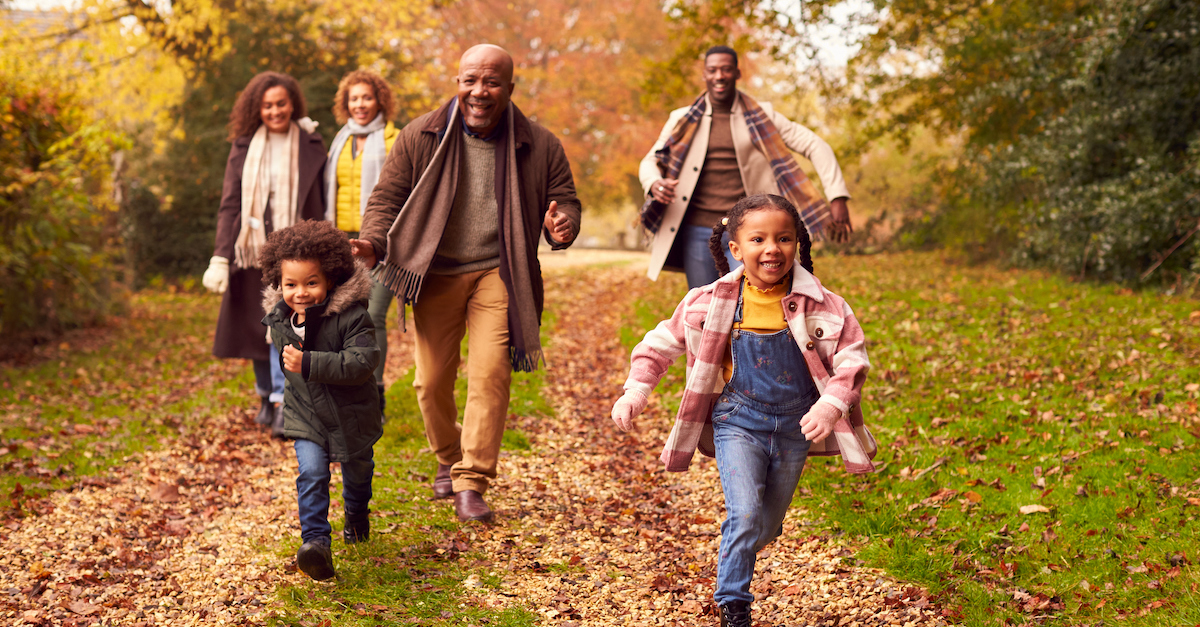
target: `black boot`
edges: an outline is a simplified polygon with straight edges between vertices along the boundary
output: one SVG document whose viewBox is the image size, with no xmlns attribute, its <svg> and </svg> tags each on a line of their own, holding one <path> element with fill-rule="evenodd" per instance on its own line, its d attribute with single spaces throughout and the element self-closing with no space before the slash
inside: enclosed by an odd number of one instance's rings
<svg viewBox="0 0 1200 627">
<path fill-rule="evenodd" d="M 720 623 L 721 627 L 750 627 L 751 623 L 750 618 L 750 603 L 746 601 L 736 601 L 730 601 L 720 606 Z"/>
<path fill-rule="evenodd" d="M 262 404 L 258 413 L 255 419 L 255 423 L 261 426 L 267 426 L 271 425 L 273 419 L 272 408 L 272 404 L 268 396 L 261 397 Z"/>
<path fill-rule="evenodd" d="M 333 578 L 336 574 L 333 565 L 332 553 L 327 538 L 323 541 L 317 540 L 304 543 L 297 552 L 296 559 L 299 569 L 313 579 L 318 581 Z"/>
<path fill-rule="evenodd" d="M 279 404 L 272 404 L 272 420 L 270 424 L 271 436 L 278 439 L 284 439 L 284 419 L 282 402 Z"/>
<path fill-rule="evenodd" d="M 344 540 L 347 545 L 369 541 L 369 536 L 370 526 L 369 519 L 367 514 L 359 515 L 346 514 L 343 535 Z"/>
</svg>

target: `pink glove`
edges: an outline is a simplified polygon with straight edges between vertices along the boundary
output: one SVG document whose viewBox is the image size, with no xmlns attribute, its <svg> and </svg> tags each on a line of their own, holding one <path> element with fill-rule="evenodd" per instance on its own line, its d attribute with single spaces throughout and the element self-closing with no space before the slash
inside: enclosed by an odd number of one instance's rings
<svg viewBox="0 0 1200 627">
<path fill-rule="evenodd" d="M 621 430 L 627 432 L 632 428 L 634 418 L 642 413 L 647 406 L 648 400 L 644 394 L 636 390 L 626 390 L 623 396 L 614 404 L 611 414 L 612 419 Z"/>
<path fill-rule="evenodd" d="M 818 400 L 801 419 L 800 423 L 803 435 L 811 442 L 816 443 L 820 442 L 833 433 L 835 424 L 843 418 L 843 412 L 828 401 Z"/>
</svg>

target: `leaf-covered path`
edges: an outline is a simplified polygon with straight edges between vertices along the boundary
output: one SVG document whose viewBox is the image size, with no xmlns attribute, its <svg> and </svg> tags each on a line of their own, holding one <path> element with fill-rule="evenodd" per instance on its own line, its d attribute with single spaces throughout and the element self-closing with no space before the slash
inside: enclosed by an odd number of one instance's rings
<svg viewBox="0 0 1200 627">
<path fill-rule="evenodd" d="M 555 416 L 512 416 L 510 425 L 529 435 L 531 450 L 505 454 L 499 480 L 487 496 L 499 515 L 495 526 L 464 525 L 456 532 L 484 570 L 496 574 L 501 585 L 483 585 L 475 575 L 462 581 L 468 602 L 495 608 L 518 605 L 536 611 L 547 625 L 680 625 L 717 624 L 711 597 L 723 506 L 714 462 L 699 457 L 690 473 L 664 474 L 656 456 L 672 420 L 657 394 L 636 432 L 627 435 L 609 427 L 608 411 L 623 378 L 628 357 L 619 337 L 641 295 L 664 286 L 647 282 L 641 272 L 628 267 L 547 269 L 547 307 L 554 317 L 544 387 Z M 262 624 L 270 617 L 277 586 L 305 581 L 290 561 L 267 549 L 298 534 L 294 496 L 294 463 L 289 445 L 266 439 L 244 407 L 210 417 L 203 431 L 184 432 L 159 450 L 146 452 L 71 490 L 55 492 L 38 505 L 39 515 L 11 521 L 0 535 L 0 623 L 34 625 L 133 625 Z M 851 566 L 847 547 L 808 523 L 801 502 L 786 521 L 783 537 L 762 552 L 754 587 L 758 625 L 944 625 L 923 591 L 899 584 L 877 571 Z M 410 346 L 405 338 L 394 332 L 388 380 L 407 369 Z M 214 376 L 235 376 L 233 368 L 215 368 Z"/>
</svg>

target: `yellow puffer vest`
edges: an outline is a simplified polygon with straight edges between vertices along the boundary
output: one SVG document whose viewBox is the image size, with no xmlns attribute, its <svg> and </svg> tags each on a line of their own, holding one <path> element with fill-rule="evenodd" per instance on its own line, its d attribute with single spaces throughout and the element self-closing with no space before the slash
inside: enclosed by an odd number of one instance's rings
<svg viewBox="0 0 1200 627">
<path fill-rule="evenodd" d="M 352 158 L 351 144 L 354 140 L 353 136 L 341 150 L 336 168 L 337 180 L 337 189 L 335 223 L 339 229 L 348 232 L 356 232 L 360 230 L 362 217 L 360 208 L 361 184 L 361 159 Z M 389 121 L 384 130 L 385 148 L 389 153 L 400 131 Z"/>
</svg>

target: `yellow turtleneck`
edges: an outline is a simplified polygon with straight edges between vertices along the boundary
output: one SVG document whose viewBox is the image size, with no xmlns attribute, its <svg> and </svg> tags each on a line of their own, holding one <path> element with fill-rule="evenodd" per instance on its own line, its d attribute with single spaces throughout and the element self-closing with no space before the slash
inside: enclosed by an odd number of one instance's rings
<svg viewBox="0 0 1200 627">
<path fill-rule="evenodd" d="M 789 292 L 790 275 L 787 279 L 764 290 L 760 289 L 743 279 L 743 301 L 742 322 L 734 322 L 734 329 L 765 334 L 770 334 L 787 328 L 781 299 Z M 727 347 L 723 365 L 723 375 L 726 382 L 730 381 L 733 371 L 732 353 L 731 347 Z"/>
</svg>

